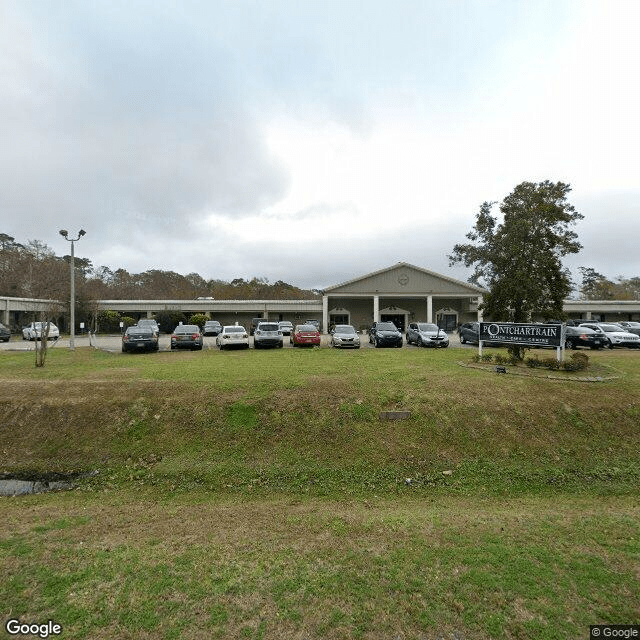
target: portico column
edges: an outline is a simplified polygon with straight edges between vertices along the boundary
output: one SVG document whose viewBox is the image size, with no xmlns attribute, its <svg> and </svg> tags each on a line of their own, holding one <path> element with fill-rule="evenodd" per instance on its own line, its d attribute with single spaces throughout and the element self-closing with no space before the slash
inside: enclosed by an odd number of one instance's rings
<svg viewBox="0 0 640 640">
<path fill-rule="evenodd" d="M 373 321 L 375 322 L 379 322 L 380 320 L 379 300 L 379 296 L 374 294 L 373 299 Z"/>
<path fill-rule="evenodd" d="M 433 296 L 428 294 L 427 299 L 427 322 L 432 324 L 433 320 Z"/>
<path fill-rule="evenodd" d="M 483 315 L 482 311 L 480 307 L 483 302 L 483 296 L 479 295 L 478 298 L 478 309 L 477 314 L 478 320 L 477 318 L 478 323 L 483 321 Z"/>
<path fill-rule="evenodd" d="M 322 313 L 322 330 L 324 333 L 328 333 L 329 316 L 328 315 L 328 296 L 323 294 L 323 299 L 322 304 L 323 308 Z"/>
</svg>

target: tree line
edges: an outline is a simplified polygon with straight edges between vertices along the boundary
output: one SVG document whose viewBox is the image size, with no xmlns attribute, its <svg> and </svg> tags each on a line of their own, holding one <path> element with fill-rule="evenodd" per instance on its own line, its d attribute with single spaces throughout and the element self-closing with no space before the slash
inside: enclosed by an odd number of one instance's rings
<svg viewBox="0 0 640 640">
<path fill-rule="evenodd" d="M 265 277 L 254 277 L 249 280 L 237 277 L 229 282 L 219 279 L 207 279 L 195 272 L 184 275 L 171 271 L 151 269 L 141 273 L 131 273 L 122 268 L 113 270 L 105 266 L 94 267 L 90 259 L 76 256 L 74 260 L 76 294 L 79 306 L 89 305 L 91 301 L 109 299 L 167 299 L 190 300 L 202 297 L 211 297 L 215 299 L 317 299 L 320 295 L 319 291 L 302 289 L 280 280 L 272 283 Z M 5 296 L 67 300 L 69 291 L 70 269 L 70 255 L 57 256 L 49 246 L 38 240 L 31 240 L 21 243 L 7 234 L 0 233 L 0 295 Z"/>
</svg>

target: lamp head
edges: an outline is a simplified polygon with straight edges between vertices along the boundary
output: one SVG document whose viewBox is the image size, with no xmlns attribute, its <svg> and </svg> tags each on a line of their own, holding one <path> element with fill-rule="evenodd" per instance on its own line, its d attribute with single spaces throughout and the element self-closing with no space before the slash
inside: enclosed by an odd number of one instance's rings
<svg viewBox="0 0 640 640">
<path fill-rule="evenodd" d="M 81 237 L 85 235 L 86 233 L 82 228 L 79 232 L 79 237 Z"/>
<path fill-rule="evenodd" d="M 62 236 L 66 238 L 67 238 L 68 234 L 68 231 L 66 230 L 60 230 L 59 233 Z"/>
</svg>

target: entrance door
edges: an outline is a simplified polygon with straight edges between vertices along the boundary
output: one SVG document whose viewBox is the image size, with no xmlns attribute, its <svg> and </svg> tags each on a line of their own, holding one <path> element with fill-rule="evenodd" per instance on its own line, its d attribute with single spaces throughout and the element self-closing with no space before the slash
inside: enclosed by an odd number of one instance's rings
<svg viewBox="0 0 640 640">
<path fill-rule="evenodd" d="M 438 326 L 442 329 L 447 332 L 452 332 L 456 330 L 457 324 L 457 314 L 442 314 L 439 319 Z"/>
<path fill-rule="evenodd" d="M 405 314 L 400 315 L 396 314 L 381 314 L 381 322 L 392 322 L 401 332 L 405 332 Z"/>
</svg>

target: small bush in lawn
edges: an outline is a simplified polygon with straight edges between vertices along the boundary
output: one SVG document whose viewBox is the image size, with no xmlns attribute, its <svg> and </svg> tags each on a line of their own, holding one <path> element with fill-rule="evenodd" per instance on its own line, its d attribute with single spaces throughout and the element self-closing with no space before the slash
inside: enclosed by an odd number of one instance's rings
<svg viewBox="0 0 640 640">
<path fill-rule="evenodd" d="M 475 363 L 476 363 L 480 362 L 481 356 L 477 353 L 471 357 L 471 361 Z"/>
<path fill-rule="evenodd" d="M 542 364 L 542 365 L 548 369 L 553 370 L 559 370 L 561 365 L 561 363 L 554 357 L 548 357 L 543 359 Z"/>
<path fill-rule="evenodd" d="M 542 362 L 535 356 L 531 356 L 527 358 L 524 361 L 526 365 L 527 366 L 531 368 L 537 368 L 541 366 L 542 366 Z"/>
<path fill-rule="evenodd" d="M 500 354 L 495 354 L 494 359 L 495 364 L 501 365 L 509 362 L 509 358 Z"/>
<path fill-rule="evenodd" d="M 562 369 L 566 371 L 571 372 L 579 371 L 581 368 L 579 364 L 575 362 L 571 361 L 564 361 L 562 364 Z"/>
<path fill-rule="evenodd" d="M 492 354 L 483 354 L 481 357 L 481 361 L 484 362 L 492 362 L 493 357 Z"/>
<path fill-rule="evenodd" d="M 578 366 L 578 370 L 584 370 L 588 368 L 589 364 L 589 356 L 583 353 L 577 352 L 571 355 L 571 362 Z"/>
</svg>

